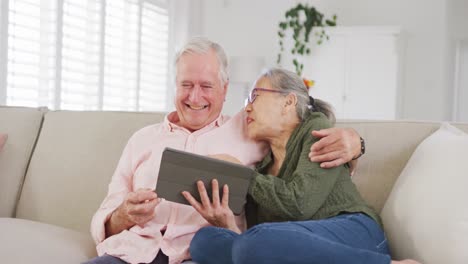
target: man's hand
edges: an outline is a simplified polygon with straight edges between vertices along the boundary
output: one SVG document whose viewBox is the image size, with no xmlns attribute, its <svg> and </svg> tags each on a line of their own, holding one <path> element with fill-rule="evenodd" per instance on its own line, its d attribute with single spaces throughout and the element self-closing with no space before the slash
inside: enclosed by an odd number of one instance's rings
<svg viewBox="0 0 468 264">
<path fill-rule="evenodd" d="M 213 155 L 208 155 L 208 157 L 217 159 L 233 163 L 242 165 L 242 163 L 236 158 L 228 154 L 215 154 Z"/>
<path fill-rule="evenodd" d="M 160 201 L 155 192 L 150 189 L 138 189 L 137 191 L 128 193 L 123 202 L 112 214 L 110 218 L 105 224 L 106 232 L 106 237 L 108 237 L 130 228 L 135 225 L 142 226 L 151 220 L 154 216 L 154 210 L 156 206 Z"/>
<path fill-rule="evenodd" d="M 323 168 L 332 168 L 347 163 L 360 154 L 361 148 L 360 136 L 353 128 L 338 128 L 323 129 L 318 131 L 312 131 L 312 135 L 320 139 L 311 146 L 309 157 L 312 162 L 321 162 L 320 166 Z M 354 167 L 357 164 L 353 163 Z M 353 167 L 352 172 L 355 171 Z"/>
<path fill-rule="evenodd" d="M 237 226 L 235 220 L 234 215 L 232 211 L 229 207 L 229 189 L 227 185 L 223 185 L 223 196 L 221 202 L 219 195 L 219 186 L 218 182 L 215 178 L 212 182 L 212 196 L 213 202 L 211 202 L 209 198 L 205 187 L 202 181 L 198 181 L 197 184 L 198 190 L 200 194 L 201 202 L 200 204 L 189 192 L 184 191 L 182 194 L 193 207 L 211 224 L 215 226 L 220 227 L 227 228 L 235 232 L 240 234 L 241 232 Z"/>
</svg>

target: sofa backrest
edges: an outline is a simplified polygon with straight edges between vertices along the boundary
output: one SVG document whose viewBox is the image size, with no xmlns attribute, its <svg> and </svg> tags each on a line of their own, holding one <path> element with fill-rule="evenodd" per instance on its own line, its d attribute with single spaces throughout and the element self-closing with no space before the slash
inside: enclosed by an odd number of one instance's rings
<svg viewBox="0 0 468 264">
<path fill-rule="evenodd" d="M 353 180 L 364 199 L 375 209 L 380 213 L 389 195 L 396 180 L 402 171 L 415 149 L 424 139 L 430 135 L 440 127 L 441 123 L 431 122 L 401 121 L 342 121 L 337 123 L 337 126 L 344 127 L 351 127 L 357 130 L 361 136 L 365 139 L 366 145 L 366 154 L 359 159 L 358 166 L 355 174 Z M 452 124 L 468 133 L 468 124 L 457 124 Z"/>
<path fill-rule="evenodd" d="M 147 125 L 163 121 L 163 113 L 92 112 L 51 111 L 45 115 L 41 132 L 29 166 L 16 213 L 17 217 L 63 226 L 83 232 L 88 232 L 91 218 L 107 193 L 107 187 L 126 142 L 135 131 Z M 358 169 L 353 179 L 364 198 L 379 212 L 382 208 L 395 182 L 417 145 L 439 127 L 440 123 L 399 121 L 340 121 L 336 126 L 353 127 L 366 139 L 367 153 L 359 160 Z M 468 124 L 455 125 L 468 132 Z"/>
<path fill-rule="evenodd" d="M 16 213 L 17 217 L 53 224 L 88 233 L 92 216 L 104 198 L 107 193 L 107 187 L 125 145 L 130 136 L 137 130 L 147 125 L 159 122 L 163 119 L 163 114 L 134 113 L 118 112 L 84 112 L 62 111 L 50 111 L 45 115 L 41 133 L 31 160 Z"/>
<path fill-rule="evenodd" d="M 46 109 L 40 108 L 12 107 L 0 106 L 0 133 L 4 133 L 8 134 L 8 139 L 4 148 L 0 155 L 0 217 L 13 217 L 15 207 L 33 149 L 40 130 L 43 116 Z"/>
</svg>

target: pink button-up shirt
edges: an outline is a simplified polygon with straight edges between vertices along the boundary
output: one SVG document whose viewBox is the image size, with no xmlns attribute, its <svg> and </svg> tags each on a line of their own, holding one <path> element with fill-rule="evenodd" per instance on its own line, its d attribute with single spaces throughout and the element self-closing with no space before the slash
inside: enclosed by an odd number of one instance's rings
<svg viewBox="0 0 468 264">
<path fill-rule="evenodd" d="M 222 154 L 228 154 L 240 160 L 244 165 L 251 166 L 262 159 L 266 152 L 265 146 L 248 139 L 245 132 L 245 114 L 241 112 L 231 118 L 221 115 L 214 122 L 199 130 L 192 132 L 175 124 L 178 120 L 177 112 L 172 112 L 166 116 L 162 123 L 148 126 L 136 132 L 129 140 L 124 150 L 108 188 L 108 193 L 92 220 L 91 232 L 97 245 L 98 255 L 109 254 L 131 263 L 150 263 L 161 249 L 169 258 L 169 264 L 178 263 L 190 258 L 188 249 L 191 240 L 197 230 L 208 224 L 204 218 L 190 206 L 162 200 L 155 209 L 154 218 L 142 227 L 137 225 L 111 237 L 105 238 L 105 223 L 109 218 L 111 214 L 123 201 L 127 193 L 142 188 L 148 188 L 155 189 L 163 150 L 168 147 L 205 155 Z M 236 219 L 242 229 L 243 217 Z"/>
</svg>

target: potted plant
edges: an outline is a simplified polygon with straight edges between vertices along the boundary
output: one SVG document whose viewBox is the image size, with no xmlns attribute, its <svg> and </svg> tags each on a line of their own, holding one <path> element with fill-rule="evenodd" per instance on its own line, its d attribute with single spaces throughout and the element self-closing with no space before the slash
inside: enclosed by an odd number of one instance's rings
<svg viewBox="0 0 468 264">
<path fill-rule="evenodd" d="M 316 31 L 317 43 L 318 45 L 322 44 L 324 40 L 329 38 L 324 29 L 325 26 L 336 26 L 337 15 L 335 15 L 330 19 L 325 19 L 324 15 L 315 8 L 306 4 L 304 5 L 299 3 L 298 5 L 286 11 L 284 21 L 279 22 L 279 28 L 278 32 L 280 51 L 277 58 L 277 63 L 280 64 L 282 59 L 282 54 L 284 51 L 284 43 L 287 30 L 292 30 L 292 37 L 294 41 L 293 47 L 291 50 L 293 57 L 293 63 L 296 73 L 301 77 L 304 66 L 303 63 L 298 60 L 298 56 L 302 56 L 310 54 L 310 34 L 314 28 L 318 27 L 323 29 Z"/>
</svg>

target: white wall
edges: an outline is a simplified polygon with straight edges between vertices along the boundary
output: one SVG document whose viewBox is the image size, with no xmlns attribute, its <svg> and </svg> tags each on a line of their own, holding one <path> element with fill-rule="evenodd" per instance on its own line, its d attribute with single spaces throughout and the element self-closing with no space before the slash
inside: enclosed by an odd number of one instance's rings
<svg viewBox="0 0 468 264">
<path fill-rule="evenodd" d="M 201 0 L 169 0 L 171 16 L 170 25 L 169 47 L 171 48 L 169 51 L 169 59 L 168 63 L 169 77 L 167 96 L 166 111 L 170 112 L 175 110 L 174 100 L 175 94 L 175 77 L 174 60 L 176 53 L 191 36 L 201 35 L 201 27 L 202 19 L 201 21 L 202 7 Z"/>
<path fill-rule="evenodd" d="M 229 56 L 263 56 L 271 60 L 266 63 L 273 63 L 277 50 L 277 42 L 276 33 L 279 20 L 284 12 L 290 5 L 290 1 L 278 0 L 225 0 L 221 1 L 217 0 L 203 0 L 203 12 L 202 33 L 206 36 L 222 44 Z"/>
<path fill-rule="evenodd" d="M 466 0 L 352 0 L 310 0 L 305 1 L 315 6 L 328 17 L 336 13 L 338 17 L 338 24 L 342 26 L 400 26 L 404 33 L 406 40 L 403 72 L 402 117 L 410 119 L 439 120 L 447 120 L 451 118 L 451 112 L 453 73 L 449 68 L 451 61 L 451 46 L 447 29 L 450 22 L 447 16 L 456 11 L 460 13 L 459 17 L 468 17 L 468 13 L 452 6 L 466 6 Z M 267 64 L 271 65 L 275 63 L 278 46 L 277 30 L 278 24 L 286 10 L 295 5 L 299 1 L 269 0 L 202 0 L 202 14 L 201 33 L 223 45 L 230 56 L 265 56 Z M 464 28 L 460 25 L 456 31 L 466 32 L 466 23 Z"/>
</svg>

